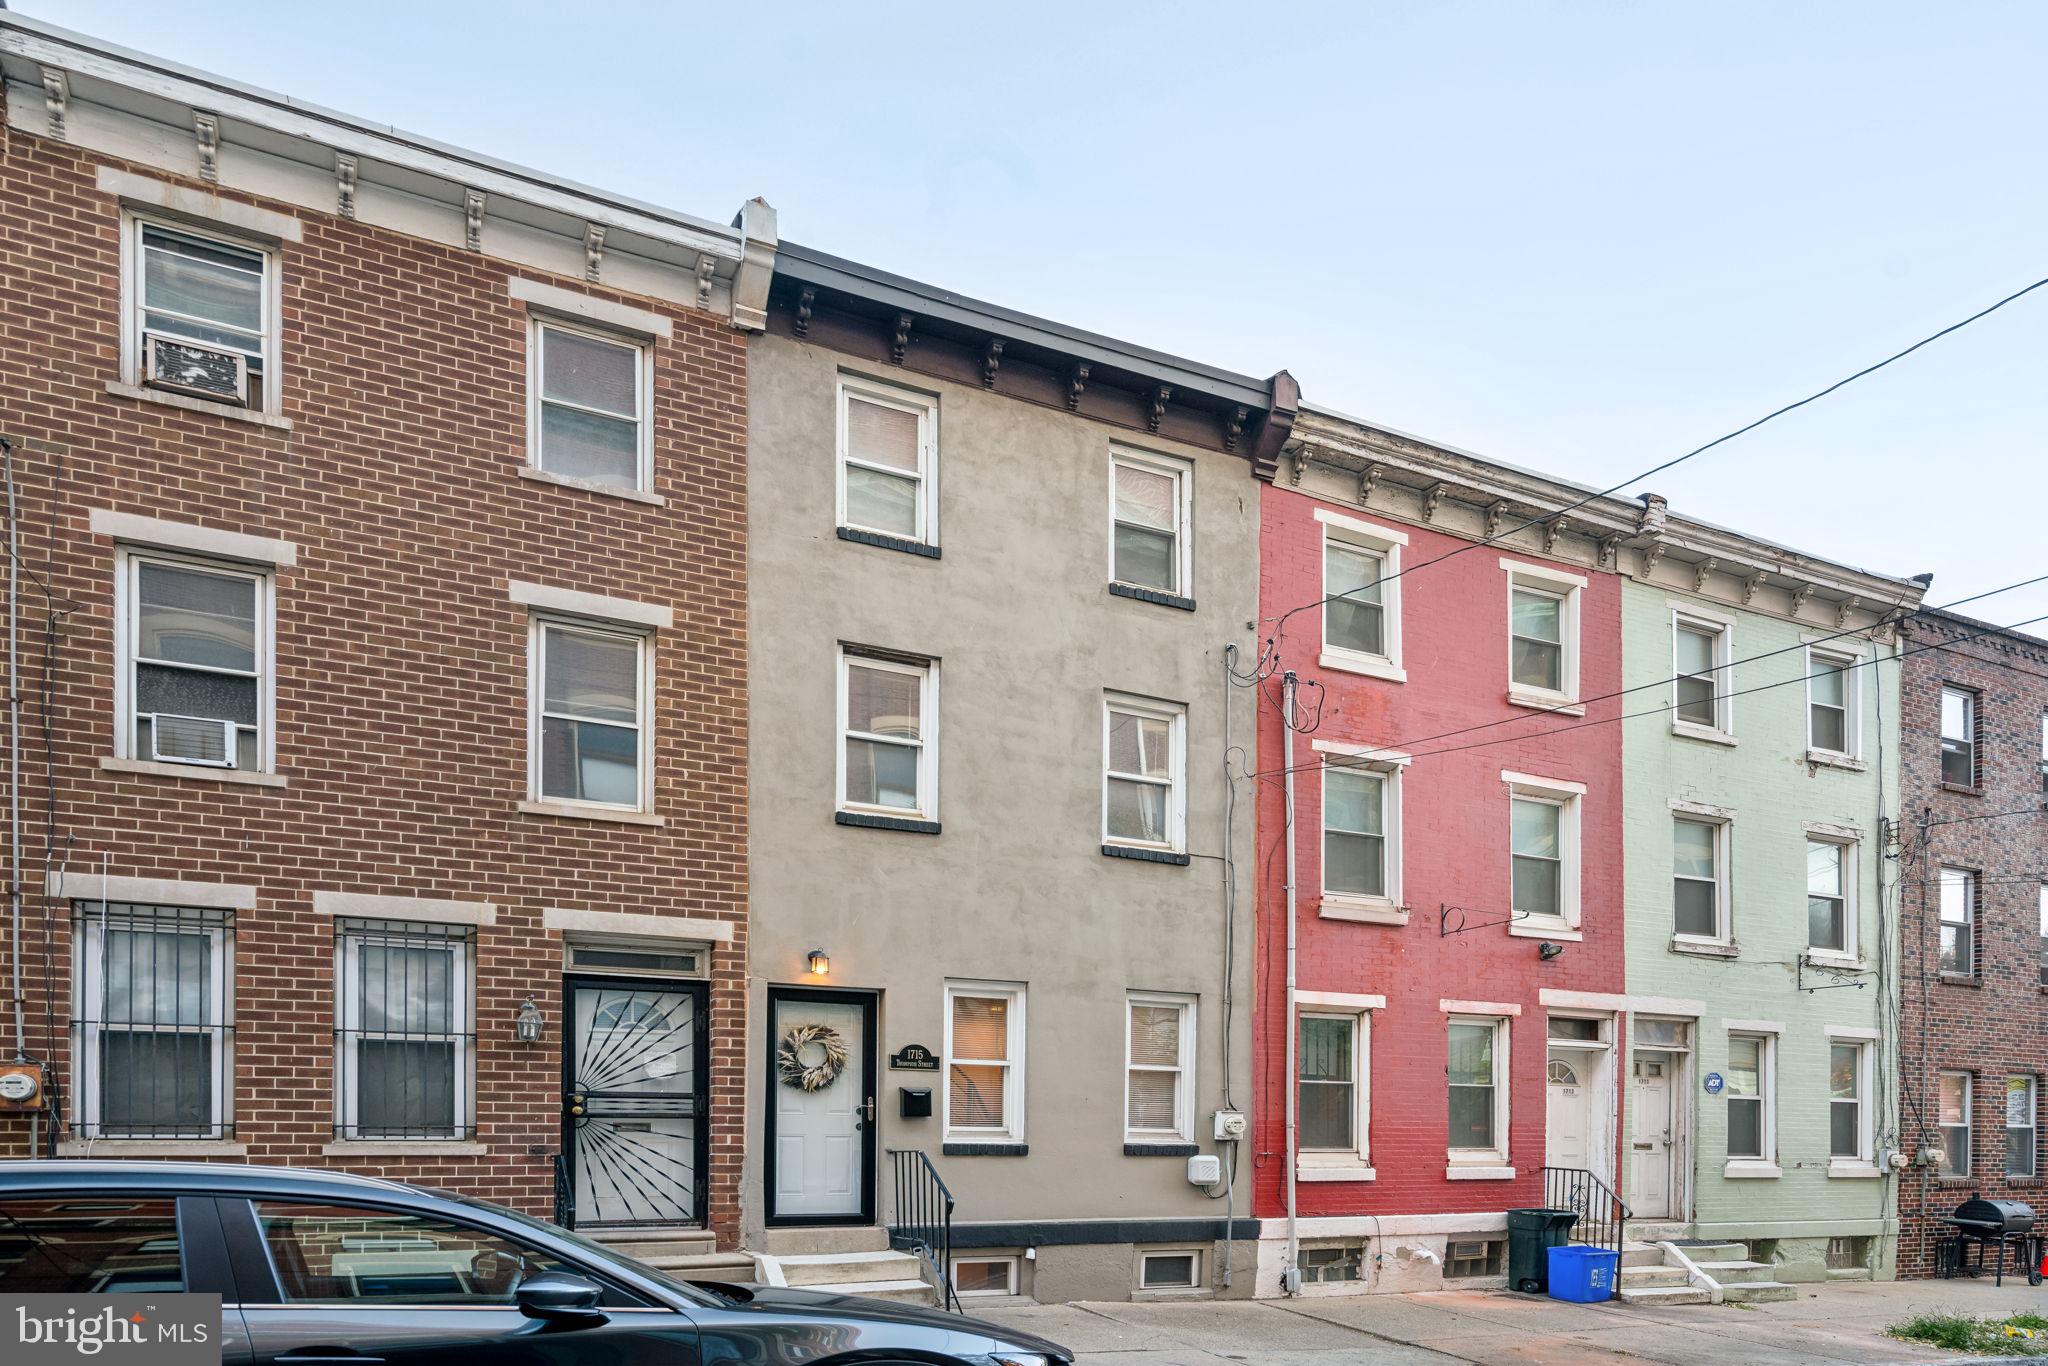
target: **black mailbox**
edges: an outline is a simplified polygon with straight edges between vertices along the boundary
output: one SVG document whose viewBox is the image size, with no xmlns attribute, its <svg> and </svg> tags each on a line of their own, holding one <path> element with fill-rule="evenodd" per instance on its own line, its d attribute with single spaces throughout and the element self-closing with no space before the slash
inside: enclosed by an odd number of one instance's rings
<svg viewBox="0 0 2048 1366">
<path fill-rule="evenodd" d="M 932 1116 L 932 1093 L 930 1088 L 900 1087 L 900 1117 L 905 1118 L 928 1118 Z"/>
</svg>

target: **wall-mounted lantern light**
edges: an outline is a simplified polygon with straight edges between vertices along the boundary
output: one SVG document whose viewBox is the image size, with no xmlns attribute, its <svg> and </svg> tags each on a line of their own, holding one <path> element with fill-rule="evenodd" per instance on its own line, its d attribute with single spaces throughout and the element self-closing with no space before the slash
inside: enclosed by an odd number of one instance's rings
<svg viewBox="0 0 2048 1366">
<path fill-rule="evenodd" d="M 807 956 L 808 970 L 811 974 L 822 977 L 829 974 L 831 969 L 830 960 L 826 952 L 821 949 L 812 949 Z"/>
<path fill-rule="evenodd" d="M 532 1044 L 540 1042 L 543 1036 L 545 1023 L 544 1013 L 530 995 L 519 1008 L 515 1018 L 515 1038 L 522 1043 Z"/>
<path fill-rule="evenodd" d="M 1539 944 L 1539 956 L 1544 961 L 1551 961 L 1562 955 L 1564 948 L 1562 944 L 1550 941 L 1545 941 Z"/>
</svg>

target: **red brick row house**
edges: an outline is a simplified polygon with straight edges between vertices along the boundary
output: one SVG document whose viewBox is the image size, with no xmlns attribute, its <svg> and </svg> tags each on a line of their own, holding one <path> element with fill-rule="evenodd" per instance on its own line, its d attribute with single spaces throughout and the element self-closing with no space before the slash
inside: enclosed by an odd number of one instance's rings
<svg viewBox="0 0 2048 1366">
<path fill-rule="evenodd" d="M 6 227 L 0 383 L 21 543 L 26 832 L 11 944 L 7 1051 L 39 1062 L 48 1104 L 0 1116 L 5 1151 L 280 1161 L 419 1178 L 587 1224 L 704 1222 L 730 1245 L 738 1222 L 746 933 L 746 337 L 765 305 L 773 219 L 757 202 L 731 227 L 676 215 L 8 16 L 0 24 L 7 111 L 0 161 Z"/>
</svg>

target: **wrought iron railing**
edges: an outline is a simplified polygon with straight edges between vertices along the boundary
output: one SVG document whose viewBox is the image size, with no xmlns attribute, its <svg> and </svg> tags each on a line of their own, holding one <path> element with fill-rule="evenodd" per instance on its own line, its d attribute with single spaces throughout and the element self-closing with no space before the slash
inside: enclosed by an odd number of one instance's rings
<svg viewBox="0 0 2048 1366">
<path fill-rule="evenodd" d="M 951 1280 L 951 1223 L 956 1201 L 923 1150 L 889 1149 L 892 1169 L 892 1210 L 889 1228 L 892 1247 L 919 1253 L 934 1276 L 942 1307 L 958 1311 L 960 1306 Z"/>
<path fill-rule="evenodd" d="M 1588 1170 L 1545 1166 L 1543 1170 L 1545 1208 L 1574 1210 L 1579 1216 L 1569 1235 L 1572 1243 L 1621 1251 L 1625 1223 L 1633 1217 L 1630 1208 L 1596 1175 Z"/>
<path fill-rule="evenodd" d="M 554 1222 L 560 1227 L 571 1230 L 575 1228 L 575 1207 L 568 1153 L 558 1151 L 553 1158 L 554 1194 Z"/>
</svg>

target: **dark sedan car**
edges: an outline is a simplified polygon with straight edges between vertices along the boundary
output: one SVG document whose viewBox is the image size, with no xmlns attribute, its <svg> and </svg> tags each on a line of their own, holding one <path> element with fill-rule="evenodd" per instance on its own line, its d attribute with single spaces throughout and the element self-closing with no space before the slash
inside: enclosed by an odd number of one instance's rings
<svg viewBox="0 0 2048 1366">
<path fill-rule="evenodd" d="M 554 1226 L 494 1205 L 386 1180 L 297 1169 L 152 1162 L 0 1162 L 0 1293 L 218 1292 L 222 1298 L 225 1362 L 410 1366 L 459 1360 L 465 1366 L 554 1363 L 661 1364 L 665 1366 L 880 1366 L 884 1363 L 1064 1366 L 1072 1357 L 1050 1341 L 953 1314 L 868 1299 L 783 1288 L 685 1283 Z"/>
</svg>

